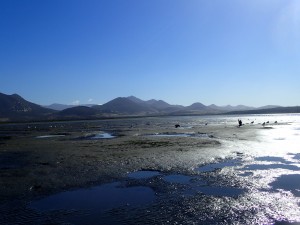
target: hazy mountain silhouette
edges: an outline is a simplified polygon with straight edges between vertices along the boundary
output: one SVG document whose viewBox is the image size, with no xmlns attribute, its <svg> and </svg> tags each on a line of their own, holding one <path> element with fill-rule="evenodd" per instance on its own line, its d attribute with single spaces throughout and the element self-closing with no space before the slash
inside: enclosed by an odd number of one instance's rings
<svg viewBox="0 0 300 225">
<path fill-rule="evenodd" d="M 83 106 L 77 106 L 69 108 L 68 108 L 58 112 L 52 115 L 52 119 L 57 119 L 61 120 L 63 119 L 67 120 L 68 119 L 72 120 L 77 119 L 96 119 L 99 115 L 99 111 L 96 109 L 91 107 Z"/>
<path fill-rule="evenodd" d="M 138 103 L 124 97 L 118 97 L 102 105 L 93 106 L 92 108 L 96 109 L 103 113 L 121 114 L 135 114 L 133 115 L 146 114 L 158 112 L 156 110 L 148 106 L 143 103 Z"/>
<path fill-rule="evenodd" d="M 131 101 L 139 104 L 144 103 L 146 102 L 134 96 L 130 96 L 128 97 L 126 98 L 130 100 L 131 100 Z"/>
<path fill-rule="evenodd" d="M 162 100 L 157 100 L 153 99 L 145 101 L 142 100 L 133 96 L 130 96 L 126 98 L 134 102 L 139 104 L 146 105 L 151 108 L 157 110 L 162 113 L 164 112 L 168 112 L 178 110 L 184 108 L 184 106 L 178 105 L 172 105 Z"/>
<path fill-rule="evenodd" d="M 295 106 L 291 107 L 284 107 L 268 108 L 258 109 L 242 111 L 234 111 L 228 112 L 225 114 L 268 114 L 285 113 L 300 113 L 300 106 Z"/>
<path fill-rule="evenodd" d="M 191 105 L 184 108 L 187 110 L 205 110 L 209 108 L 201 103 L 197 102 L 198 103 L 194 103 Z"/>
<path fill-rule="evenodd" d="M 243 105 L 232 106 L 230 105 L 222 106 L 218 106 L 214 104 L 212 104 L 207 107 L 210 107 L 212 109 L 223 111 L 239 111 L 250 110 L 255 109 L 255 107 L 251 107 Z"/>
<path fill-rule="evenodd" d="M 44 105 L 43 107 L 59 111 L 74 107 L 76 106 L 72 105 L 67 105 L 55 103 L 54 103 L 50 105 Z"/>
<path fill-rule="evenodd" d="M 43 107 L 59 111 L 74 107 L 81 106 L 91 107 L 95 105 L 96 104 L 90 104 L 74 105 L 69 105 L 54 103 L 55 104 L 48 105 L 44 105 Z"/>
<path fill-rule="evenodd" d="M 57 113 L 58 115 L 67 116 L 89 116 L 97 114 L 98 110 L 97 109 L 85 106 L 77 106 L 75 107 L 69 108 L 61 111 Z"/>
<path fill-rule="evenodd" d="M 279 108 L 282 106 L 274 105 L 268 105 L 260 107 L 256 108 L 258 109 L 270 109 L 275 108 Z"/>
<path fill-rule="evenodd" d="M 18 121 L 24 120 L 41 119 L 55 112 L 54 110 L 48 109 L 45 108 L 39 105 L 27 101 L 20 96 L 16 94 L 11 95 L 7 95 L 2 93 L 0 93 L 0 121 L 11 121 L 9 120 Z"/>
<path fill-rule="evenodd" d="M 159 109 L 163 109 L 168 108 L 173 106 L 169 104 L 164 101 L 160 100 L 151 99 L 151 100 L 146 101 L 147 104 L 155 108 Z"/>
<path fill-rule="evenodd" d="M 278 107 L 269 105 L 257 108 L 242 105 L 234 106 L 218 106 L 213 104 L 208 106 L 198 102 L 185 107 L 180 105 L 172 105 L 164 101 L 152 99 L 145 101 L 133 96 L 116 98 L 102 105 L 94 105 L 90 107 L 84 106 L 77 106 L 69 107 L 68 105 L 56 104 L 51 105 L 56 107 L 61 111 L 55 111 L 27 101 L 17 94 L 9 95 L 0 93 L 0 122 L 13 121 L 26 121 L 49 120 L 65 120 L 88 119 L 97 119 L 110 117 L 127 116 L 150 116 L 173 115 L 193 115 L 216 114 L 248 114 L 271 113 L 300 113 L 300 107 Z"/>
</svg>

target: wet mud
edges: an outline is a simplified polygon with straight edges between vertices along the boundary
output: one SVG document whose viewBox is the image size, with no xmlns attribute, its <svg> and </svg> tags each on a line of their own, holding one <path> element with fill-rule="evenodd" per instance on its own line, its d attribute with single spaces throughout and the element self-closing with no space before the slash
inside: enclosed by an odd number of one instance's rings
<svg viewBox="0 0 300 225">
<path fill-rule="evenodd" d="M 86 121 L 59 123 L 48 123 L 1 125 L 0 152 L 0 224 L 166 224 L 293 224 L 300 221 L 299 176 L 300 165 L 299 152 L 288 148 L 279 153 L 268 143 L 262 142 L 261 136 L 278 129 L 277 125 L 272 129 L 262 129 L 261 125 L 250 125 L 239 128 L 234 124 L 222 123 L 218 124 L 208 123 L 197 118 L 145 118 L 137 119 L 98 121 Z M 186 125 L 177 130 L 173 125 L 179 122 Z M 280 140 L 269 138 L 276 143 Z M 281 141 L 289 141 L 285 136 Z M 264 151 L 258 151 L 260 145 Z"/>
</svg>

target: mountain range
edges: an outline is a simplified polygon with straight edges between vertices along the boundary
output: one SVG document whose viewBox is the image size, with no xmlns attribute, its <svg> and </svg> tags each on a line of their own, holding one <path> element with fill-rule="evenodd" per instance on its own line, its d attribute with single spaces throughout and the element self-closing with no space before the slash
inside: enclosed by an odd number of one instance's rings
<svg viewBox="0 0 300 225">
<path fill-rule="evenodd" d="M 219 114 L 235 114 L 258 113 L 300 113 L 300 107 L 292 107 L 266 106 L 258 108 L 241 105 L 235 106 L 218 106 L 213 104 L 207 106 L 198 102 L 188 106 L 172 105 L 162 100 L 157 100 L 153 99 L 145 101 L 133 96 L 116 98 L 102 105 L 83 105 L 77 106 L 57 104 L 53 104 L 49 106 L 41 106 L 28 101 L 16 94 L 8 95 L 0 93 L 0 122 L 27 121 L 61 120 L 93 119 L 97 119 L 117 117 L 140 116 L 162 116 L 185 115 L 196 115 Z"/>
<path fill-rule="evenodd" d="M 11 95 L 7 95 L 0 93 L 0 122 L 13 121 L 19 121 L 38 120 L 42 120 L 48 116 L 49 116 L 56 112 L 55 110 L 45 108 L 39 105 L 27 101 L 20 96 L 16 94 Z"/>
</svg>

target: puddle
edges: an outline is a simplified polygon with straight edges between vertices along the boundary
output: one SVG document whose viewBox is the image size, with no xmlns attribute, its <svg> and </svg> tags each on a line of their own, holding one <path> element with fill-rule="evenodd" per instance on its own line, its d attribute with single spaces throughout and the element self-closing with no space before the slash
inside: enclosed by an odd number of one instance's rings
<svg viewBox="0 0 300 225">
<path fill-rule="evenodd" d="M 294 155 L 293 159 L 300 160 L 300 153 L 298 153 Z"/>
<path fill-rule="evenodd" d="M 70 217 L 65 220 L 73 221 L 77 224 L 85 224 L 88 222 L 79 217 L 87 217 L 91 220 L 92 224 L 100 224 L 98 219 L 101 218 L 101 214 L 108 210 L 121 207 L 130 207 L 132 208 L 141 206 L 152 203 L 155 199 L 155 193 L 151 188 L 142 186 L 132 187 L 120 187 L 120 182 L 116 182 L 112 183 L 106 184 L 100 186 L 91 188 L 64 192 L 57 194 L 32 202 L 27 207 L 42 212 L 69 210 L 67 211 L 82 211 L 87 213 L 85 214 L 74 213 L 77 214 Z M 85 221 L 82 223 L 78 223 L 78 221 Z M 88 224 L 91 224 L 89 220 Z"/>
<path fill-rule="evenodd" d="M 115 136 L 114 136 L 108 133 L 99 133 L 101 134 L 96 134 L 89 138 L 92 139 L 109 139 L 117 137 Z"/>
<path fill-rule="evenodd" d="M 41 135 L 43 136 L 40 136 L 34 137 L 38 139 L 51 138 L 60 137 L 64 137 L 66 135 Z"/>
<path fill-rule="evenodd" d="M 218 163 L 210 164 L 203 166 L 199 167 L 197 170 L 197 171 L 202 172 L 212 172 L 216 170 L 225 168 L 226 167 L 238 166 L 241 165 L 240 160 L 234 159 L 232 160 L 230 160 Z"/>
<path fill-rule="evenodd" d="M 146 171 L 138 171 L 130 173 L 127 175 L 129 178 L 138 179 L 146 179 L 154 177 L 160 175 L 160 172 L 156 171 L 148 171 L 144 170 Z"/>
<path fill-rule="evenodd" d="M 109 133 L 98 133 L 96 134 L 88 134 L 84 136 L 76 138 L 76 140 L 90 140 L 105 139 L 110 139 L 115 138 L 117 137 Z"/>
<path fill-rule="evenodd" d="M 190 183 L 190 182 L 192 178 L 190 176 L 180 175 L 170 175 L 163 177 L 163 181 L 164 180 L 168 182 L 173 183 L 186 184 Z"/>
<path fill-rule="evenodd" d="M 298 166 L 293 165 L 277 164 L 251 164 L 253 165 L 249 165 L 241 169 L 242 170 L 261 170 L 278 169 L 286 169 L 295 171 L 299 171 L 300 169 Z"/>
<path fill-rule="evenodd" d="M 269 184 L 275 189 L 282 189 L 287 191 L 291 191 L 296 197 L 300 197 L 300 181 L 299 183 L 300 178 L 300 174 L 292 174 L 288 175 L 283 175 L 278 178 L 277 179 L 277 180 Z"/>
<path fill-rule="evenodd" d="M 264 157 L 259 157 L 255 158 L 255 160 L 260 161 L 274 162 L 278 162 L 287 164 L 291 164 L 293 162 L 288 161 L 283 158 L 279 157 L 275 157 L 268 156 Z"/>
</svg>

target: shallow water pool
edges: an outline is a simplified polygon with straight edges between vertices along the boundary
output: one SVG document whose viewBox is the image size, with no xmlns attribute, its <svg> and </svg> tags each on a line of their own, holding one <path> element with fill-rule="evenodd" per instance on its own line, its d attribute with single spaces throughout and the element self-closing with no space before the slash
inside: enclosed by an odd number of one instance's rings
<svg viewBox="0 0 300 225">
<path fill-rule="evenodd" d="M 142 170 L 143 171 L 138 171 L 130 173 L 127 175 L 129 178 L 138 179 L 146 179 L 154 177 L 160 175 L 160 172 L 156 171 L 152 171 Z"/>
<path fill-rule="evenodd" d="M 106 184 L 100 186 L 87 189 L 83 189 L 63 192 L 31 202 L 28 207 L 42 213 L 47 213 L 55 211 L 59 213 L 68 212 L 76 212 L 76 215 L 70 215 L 65 217 L 64 220 L 73 224 L 99 224 L 99 219 L 101 218 L 101 214 L 106 211 L 122 207 L 129 208 L 141 207 L 145 205 L 150 204 L 155 200 L 155 193 L 151 188 L 142 186 L 128 187 L 123 187 L 120 182 L 116 182 L 112 183 Z M 112 223 L 113 218 L 109 219 Z"/>
</svg>

